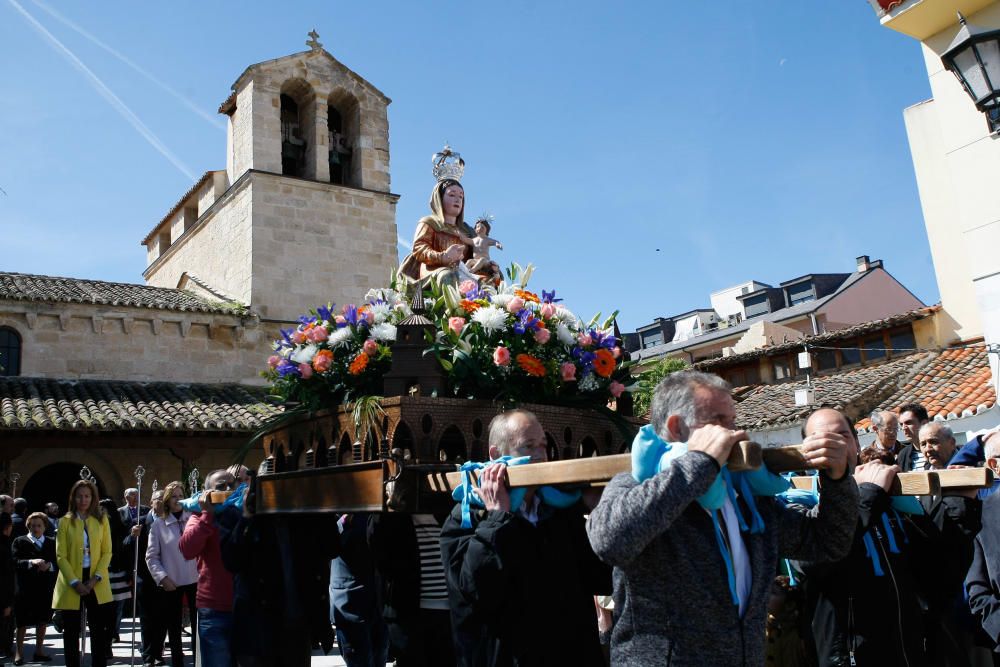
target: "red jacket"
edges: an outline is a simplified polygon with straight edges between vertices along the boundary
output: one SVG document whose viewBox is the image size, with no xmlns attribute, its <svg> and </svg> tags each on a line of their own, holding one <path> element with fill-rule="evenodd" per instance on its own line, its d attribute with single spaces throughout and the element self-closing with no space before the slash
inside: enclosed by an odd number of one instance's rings
<svg viewBox="0 0 1000 667">
<path fill-rule="evenodd" d="M 179 541 L 179 549 L 186 559 L 197 559 L 199 577 L 197 587 L 196 604 L 198 608 L 205 608 L 217 611 L 232 612 L 234 592 L 233 576 L 223 565 L 220 549 L 219 531 L 213 520 L 202 513 L 191 516 Z"/>
</svg>

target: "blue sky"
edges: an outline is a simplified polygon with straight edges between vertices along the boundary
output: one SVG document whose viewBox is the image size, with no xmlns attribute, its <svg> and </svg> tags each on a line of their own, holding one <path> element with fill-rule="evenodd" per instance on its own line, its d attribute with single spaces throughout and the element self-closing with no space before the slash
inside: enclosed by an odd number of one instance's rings
<svg viewBox="0 0 1000 667">
<path fill-rule="evenodd" d="M 881 27 L 865 0 L 778 2 L 412 2 L 77 2 L 0 0 L 0 189 L 0 270 L 142 283 L 145 253 L 139 242 L 201 172 L 225 167 L 225 123 L 214 112 L 246 65 L 306 49 L 306 32 L 315 27 L 328 51 L 394 99 L 389 111 L 393 191 L 403 196 L 396 212 L 400 235 L 409 239 L 431 189 L 430 157 L 447 139 L 465 158 L 468 212 L 490 211 L 497 217 L 493 235 L 505 244 L 494 258 L 537 265 L 533 288 L 555 289 L 580 316 L 619 309 L 622 330 L 708 304 L 708 293 L 752 278 L 773 284 L 807 273 L 851 271 L 858 254 L 884 259 L 887 269 L 927 304 L 938 299 L 901 110 L 930 96 L 918 42 Z M 76 66 L 17 9 L 25 10 L 78 60 Z"/>
</svg>

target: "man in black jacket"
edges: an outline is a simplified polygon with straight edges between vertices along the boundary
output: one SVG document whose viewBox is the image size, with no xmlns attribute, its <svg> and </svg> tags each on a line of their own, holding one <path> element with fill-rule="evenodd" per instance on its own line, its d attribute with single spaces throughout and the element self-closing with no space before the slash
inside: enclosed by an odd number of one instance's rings
<svg viewBox="0 0 1000 667">
<path fill-rule="evenodd" d="M 917 530 L 910 536 L 913 555 L 911 562 L 915 576 L 916 590 L 925 603 L 924 624 L 928 657 L 933 665 L 965 665 L 974 649 L 975 624 L 963 595 L 963 580 L 973 560 L 973 541 L 981 526 L 981 502 L 976 497 L 976 489 L 950 496 L 932 495 L 918 497 L 927 514 L 913 519 Z M 956 441 L 949 427 L 940 422 L 929 422 L 919 429 L 919 442 L 929 470 L 946 469 L 956 450 Z"/>
<path fill-rule="evenodd" d="M 583 503 L 562 509 L 550 507 L 531 489 L 519 507 L 512 507 L 503 464 L 483 469 L 480 491 L 485 509 L 472 514 L 472 528 L 462 528 L 462 507 L 455 508 L 441 531 L 441 550 L 446 572 L 457 663 L 466 667 L 486 667 L 571 665 L 582 667 L 603 665 L 592 595 L 611 592 L 610 570 L 597 559 L 586 537 Z M 536 461 L 546 461 L 546 437 L 536 417 L 530 412 L 516 409 L 497 416 L 489 425 L 490 458 L 506 455 L 531 457 Z"/>
<path fill-rule="evenodd" d="M 813 604 L 810 622 L 819 665 L 866 665 L 921 667 L 927 664 L 923 651 L 923 632 L 919 603 L 913 589 L 913 579 L 908 562 L 912 556 L 906 532 L 914 530 L 906 516 L 892 510 L 888 493 L 899 467 L 887 463 L 895 458 L 891 452 L 884 451 L 880 458 L 858 466 L 853 473 L 859 490 L 859 516 L 850 553 L 843 559 L 830 563 L 799 562 L 804 578 L 805 595 Z M 803 437 L 812 435 L 825 419 L 828 429 L 834 418 L 841 425 L 835 432 L 857 443 L 857 435 L 846 417 L 834 410 L 820 409 L 808 419 L 803 429 Z"/>
<path fill-rule="evenodd" d="M 973 560 L 965 580 L 965 587 L 971 609 L 983 629 L 993 644 L 993 665 L 1000 665 L 1000 557 L 1000 494 L 993 494 L 983 501 L 982 514 L 982 528 L 974 542 Z"/>
</svg>

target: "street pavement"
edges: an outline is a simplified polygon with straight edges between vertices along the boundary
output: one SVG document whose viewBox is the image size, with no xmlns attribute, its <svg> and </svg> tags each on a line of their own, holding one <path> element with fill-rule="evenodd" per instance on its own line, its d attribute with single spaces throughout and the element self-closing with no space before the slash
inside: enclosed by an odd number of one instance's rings
<svg viewBox="0 0 1000 667">
<path fill-rule="evenodd" d="M 61 667 L 65 667 L 62 636 L 49 624 L 44 647 L 45 652 L 53 656 L 53 660 L 48 663 L 32 663 L 34 649 L 34 631 L 30 628 L 25 641 L 24 653 L 25 665 Z M 132 620 L 124 617 L 121 627 L 122 642 L 113 645 L 114 657 L 108 660 L 108 665 L 129 665 L 131 656 Z M 321 650 L 314 651 L 310 667 L 346 667 L 346 663 L 340 655 L 336 645 L 330 655 L 324 657 Z M 184 641 L 184 648 L 186 656 L 185 666 L 194 667 L 194 661 L 190 653 L 190 638 L 185 634 Z M 137 635 L 135 665 L 141 666 L 141 659 L 138 654 L 139 646 Z M 164 657 L 170 665 L 169 647 L 166 647 Z M 3 663 L 10 666 L 13 661 L 12 657 Z M 83 664 L 89 666 L 89 657 Z M 88 641 L 87 651 L 89 656 L 90 646 Z"/>
</svg>

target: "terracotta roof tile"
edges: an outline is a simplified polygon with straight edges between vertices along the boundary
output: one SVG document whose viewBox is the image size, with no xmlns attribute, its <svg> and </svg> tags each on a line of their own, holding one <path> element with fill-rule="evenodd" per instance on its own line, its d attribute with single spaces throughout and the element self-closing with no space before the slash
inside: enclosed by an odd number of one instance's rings
<svg viewBox="0 0 1000 667">
<path fill-rule="evenodd" d="M 242 314 L 246 310 L 244 306 L 227 302 L 210 301 L 183 290 L 155 287 L 141 284 L 117 283 L 94 280 L 14 273 L 0 272 L 0 300 L 30 301 L 95 304 L 210 313 Z"/>
<path fill-rule="evenodd" d="M 935 357 L 934 352 L 918 352 L 876 364 L 863 366 L 834 374 L 817 376 L 811 381 L 815 391 L 815 406 L 795 406 L 794 391 L 806 387 L 805 381 L 759 385 L 736 397 L 737 402 L 737 423 L 740 428 L 755 430 L 795 423 L 805 417 L 818 405 L 834 407 L 855 415 L 867 414 L 871 408 L 898 391 L 901 383 L 906 383 L 910 377 Z"/>
<path fill-rule="evenodd" d="M 994 389 L 985 346 L 966 343 L 967 346 L 946 349 L 936 356 L 924 371 L 916 376 L 901 389 L 882 401 L 876 409 L 887 410 L 896 410 L 905 403 L 918 403 L 924 406 L 932 418 L 937 417 L 946 418 L 949 413 L 961 416 L 963 411 L 970 409 L 975 412 L 981 404 L 988 408 L 996 404 L 997 397 Z M 864 420 L 857 425 L 859 429 L 868 427 Z"/>
<path fill-rule="evenodd" d="M 93 380 L 69 380 L 15 377 L 0 377 L 0 431 L 18 429 L 111 431 L 132 430 L 177 431 L 253 431 L 281 410 L 264 401 L 265 389 L 235 384 L 187 384 L 160 382 L 149 383 Z"/>
</svg>

